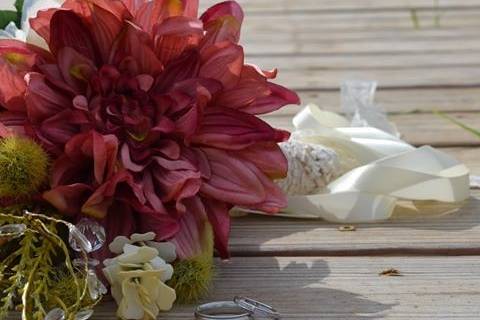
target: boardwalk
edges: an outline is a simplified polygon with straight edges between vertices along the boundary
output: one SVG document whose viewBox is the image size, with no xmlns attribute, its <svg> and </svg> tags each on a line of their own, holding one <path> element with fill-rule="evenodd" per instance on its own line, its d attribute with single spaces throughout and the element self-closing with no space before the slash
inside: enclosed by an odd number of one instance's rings
<svg viewBox="0 0 480 320">
<path fill-rule="evenodd" d="M 380 82 L 378 99 L 408 141 L 417 145 L 431 144 L 456 156 L 470 167 L 473 173 L 480 174 L 480 140 L 433 115 L 431 110 L 441 110 L 480 128 L 480 0 L 440 0 L 438 9 L 431 0 L 241 0 L 247 13 L 243 39 L 249 60 L 266 68 L 276 67 L 280 69 L 279 81 L 298 90 L 304 102 L 315 102 L 325 109 L 339 110 L 339 81 L 351 78 L 374 79 Z M 480 308 L 480 192 L 473 190 L 473 198 L 458 212 L 446 216 L 431 212 L 372 225 L 357 225 L 357 232 L 338 232 L 337 225 L 316 221 L 300 221 L 251 216 L 237 219 L 234 223 L 231 244 L 234 257 L 230 264 L 219 264 L 213 290 L 208 300 L 229 299 L 236 295 L 246 295 L 272 304 L 282 311 L 286 319 L 479 319 Z M 291 118 L 300 108 L 291 106 L 266 118 L 271 123 L 282 128 L 291 128 Z M 192 319 L 192 306 L 180 306 L 160 319 Z M 402 277 L 380 277 L 377 273 L 393 267 L 402 273 Z M 107 303 L 97 313 L 96 319 L 111 319 L 107 314 L 113 307 Z"/>
<path fill-rule="evenodd" d="M 378 99 L 408 141 L 416 145 L 431 144 L 453 154 L 468 165 L 474 173 L 480 174 L 480 140 L 432 114 L 432 110 L 441 110 L 480 128 L 480 0 L 440 0 L 437 8 L 431 0 L 243 0 L 247 15 L 242 40 L 246 48 L 248 60 L 265 68 L 279 67 L 279 82 L 298 90 L 304 102 L 315 102 L 325 109 L 339 110 L 339 83 L 344 79 L 357 78 L 378 80 L 380 85 Z M 282 311 L 285 319 L 477 319 L 480 311 L 480 235 L 480 192 L 473 190 L 473 197 L 463 209 L 451 215 L 439 216 L 438 212 L 401 218 L 387 223 L 357 226 L 357 232 L 338 232 L 337 225 L 316 221 L 299 221 L 251 216 L 237 219 L 234 223 L 231 244 L 234 257 L 230 264 L 219 264 L 213 290 L 208 300 L 229 299 L 236 295 L 246 295 L 272 304 Z M 291 118 L 300 108 L 289 107 L 266 118 L 270 123 L 283 128 L 291 128 Z M 192 319 L 192 306 L 180 306 L 160 319 Z M 97 312 L 96 319 L 111 319 L 112 305 L 106 304 Z M 402 277 L 381 277 L 377 273 L 393 267 L 402 273 Z"/>
<path fill-rule="evenodd" d="M 329 110 L 339 110 L 339 83 L 344 79 L 356 78 L 378 80 L 381 88 L 377 98 L 408 141 L 416 145 L 429 144 L 451 153 L 468 165 L 473 173 L 480 174 L 480 140 L 432 114 L 432 110 L 441 110 L 469 124 L 480 128 L 480 0 L 439 0 L 437 8 L 434 0 L 240 0 L 247 14 L 242 40 L 245 45 L 248 60 L 265 68 L 278 67 L 280 71 L 278 81 L 297 90 L 305 103 L 314 102 Z M 480 191 L 472 191 L 473 196 L 462 210 L 449 215 L 440 215 L 444 208 L 440 205 L 437 212 L 405 216 L 390 222 L 357 226 L 356 232 L 338 232 L 338 225 L 317 221 L 301 221 L 253 216 L 239 218 L 234 221 L 231 243 L 232 261 L 227 264 L 218 263 L 218 271 L 208 301 L 230 299 L 235 295 L 245 295 L 274 305 L 289 319 L 479 319 L 480 309 Z M 265 118 L 273 125 L 291 129 L 291 118 L 300 107 L 289 107 Z M 162 315 L 161 319 L 192 319 L 192 306 L 176 306 L 172 312 Z M 114 304 L 106 303 L 98 308 L 93 319 L 114 319 Z M 395 267 L 401 274 L 400 278 L 379 276 L 380 272 Z M 214 1 L 203 1 L 204 8 Z"/>
</svg>

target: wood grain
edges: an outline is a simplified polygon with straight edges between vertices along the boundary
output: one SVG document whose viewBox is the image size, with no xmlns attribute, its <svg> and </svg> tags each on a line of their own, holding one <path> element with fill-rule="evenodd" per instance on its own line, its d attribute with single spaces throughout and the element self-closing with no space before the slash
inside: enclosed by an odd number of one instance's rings
<svg viewBox="0 0 480 320">
<path fill-rule="evenodd" d="M 319 12 L 361 10 L 370 11 L 375 10 L 379 11 L 390 10 L 430 9 L 434 8 L 432 0 L 398 0 L 394 1 L 374 0 L 362 0 L 360 6 L 358 0 L 298 0 L 294 1 L 288 0 L 238 0 L 244 7 L 246 12 L 250 14 L 258 13 L 262 14 L 269 13 L 277 13 L 297 11 L 321 11 Z M 441 0 L 438 5 L 440 9 L 462 8 L 469 9 L 478 7 L 479 3 L 475 0 Z M 217 0 L 201 0 L 202 9 L 212 5 L 218 2 Z"/>
<path fill-rule="evenodd" d="M 288 257 L 264 257 L 260 258 L 234 258 L 230 264 L 222 264 L 218 266 L 212 294 L 206 301 L 227 300 L 231 299 L 236 295 L 243 295 L 263 301 L 277 308 L 283 315 L 283 319 L 300 319 L 304 320 L 337 319 L 476 319 L 480 310 L 479 274 L 480 260 L 475 257 L 316 257 L 309 258 Z M 164 314 L 158 319 L 179 320 L 193 319 L 193 306 L 179 306 L 169 313 Z M 92 319 L 97 320 L 115 319 L 112 315 L 113 303 L 100 306 Z M 382 277 L 377 274 L 392 267 L 401 272 L 402 277 Z"/>
<path fill-rule="evenodd" d="M 395 123 L 404 140 L 415 145 L 430 145 L 440 147 L 465 146 L 476 146 L 480 145 L 480 139 L 443 118 L 430 113 L 410 113 L 408 114 L 398 114 L 389 116 L 390 120 Z M 263 118 L 274 127 L 280 128 L 293 131 L 292 117 L 288 115 L 284 116 L 264 116 Z M 451 113 L 451 116 L 462 121 L 467 124 L 477 128 L 480 127 L 480 113 L 472 113 L 464 112 L 462 113 Z"/>
<path fill-rule="evenodd" d="M 450 88 L 438 89 L 430 88 L 418 89 L 414 88 L 412 89 L 403 89 L 391 90 L 385 89 L 377 91 L 375 99 L 376 103 L 391 114 L 418 113 L 430 113 L 435 110 L 439 110 L 447 112 L 465 112 L 480 111 L 480 88 Z M 337 90 L 330 91 L 322 90 L 315 90 L 311 91 L 297 91 L 301 99 L 303 105 L 310 103 L 315 103 L 324 109 L 336 112 L 341 112 L 340 101 L 340 92 Z M 288 106 L 268 115 L 269 116 L 292 116 L 301 110 L 302 106 Z"/>
<path fill-rule="evenodd" d="M 452 205 L 436 203 L 417 203 L 417 207 L 407 204 L 402 208 L 398 207 L 392 220 L 386 222 L 356 225 L 357 230 L 353 232 L 342 232 L 338 230 L 339 224 L 328 223 L 320 220 L 301 220 L 251 215 L 234 219 L 230 244 L 232 253 L 237 256 L 282 255 L 354 255 L 417 254 L 438 254 L 442 253 L 457 254 L 480 254 L 480 221 L 479 217 L 480 191 L 472 191 L 472 198 L 461 205 Z"/>
</svg>

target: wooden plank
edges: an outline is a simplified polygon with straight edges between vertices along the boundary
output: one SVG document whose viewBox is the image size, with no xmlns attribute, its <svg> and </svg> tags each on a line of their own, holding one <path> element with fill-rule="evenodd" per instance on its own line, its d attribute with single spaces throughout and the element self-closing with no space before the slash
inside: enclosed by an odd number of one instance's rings
<svg viewBox="0 0 480 320">
<path fill-rule="evenodd" d="M 397 125 L 399 131 L 402 135 L 402 138 L 408 142 L 415 145 L 424 145 L 426 144 L 439 147 L 464 146 L 476 146 L 480 145 L 480 139 L 441 117 L 428 113 L 411 113 L 409 114 L 396 114 L 389 117 L 390 120 Z M 291 116 L 264 116 L 263 118 L 274 127 L 280 128 L 292 131 L 293 129 Z M 474 127 L 480 127 L 480 113 L 467 113 L 451 113 L 452 116 Z"/>
<path fill-rule="evenodd" d="M 282 319 L 300 319 L 304 320 L 337 319 L 477 319 L 480 309 L 479 273 L 480 261 L 477 257 L 344 257 L 315 257 L 309 258 L 287 257 L 265 257 L 261 258 L 236 258 L 229 264 L 222 264 L 218 266 L 212 292 L 206 301 L 229 300 L 238 295 L 244 295 L 270 304 L 278 309 L 283 315 Z M 162 314 L 159 319 L 178 320 L 189 320 L 193 318 L 193 306 L 176 306 L 172 312 Z M 116 307 L 111 302 L 98 307 L 93 319 L 99 320 L 114 319 L 113 313 Z M 403 274 L 399 277 L 386 277 L 377 275 L 383 270 L 394 268 Z"/>
<path fill-rule="evenodd" d="M 452 67 L 414 68 L 406 68 L 402 69 L 394 68 L 370 69 L 327 70 L 303 70 L 300 72 L 293 70 L 284 70 L 278 73 L 277 82 L 296 90 L 333 90 L 338 89 L 341 82 L 351 79 L 363 79 L 376 80 L 379 84 L 379 88 L 411 88 L 426 87 L 428 88 L 449 87 L 457 88 L 462 87 L 476 87 L 480 86 L 480 67 Z"/>
<path fill-rule="evenodd" d="M 435 6 L 433 0 L 399 0 L 395 1 L 373 0 L 362 0 L 360 7 L 358 0 L 298 0 L 294 1 L 284 0 L 239 0 L 239 2 L 244 8 L 246 12 L 251 13 L 291 12 L 292 11 L 324 11 L 363 10 L 367 11 L 376 10 L 431 9 Z M 478 0 L 442 0 L 437 2 L 440 9 L 462 8 L 469 9 L 479 7 Z M 202 9 L 218 3 L 218 0 L 201 0 Z"/>
<path fill-rule="evenodd" d="M 244 42 L 245 51 L 251 56 L 284 56 L 288 55 L 341 54 L 360 54 L 413 53 L 428 53 L 469 52 L 477 52 L 480 48 L 480 41 L 475 38 L 453 38 L 446 41 L 442 39 L 427 40 L 419 41 L 415 39 L 399 41 L 397 38 L 393 37 L 389 39 L 375 39 L 367 41 L 357 42 L 359 41 L 324 40 L 319 42 L 309 41 L 285 41 L 265 43 L 261 41 L 257 42 L 250 41 Z"/>
<path fill-rule="evenodd" d="M 392 220 L 385 222 L 366 224 L 357 224 L 355 232 L 342 232 L 338 230 L 339 224 L 330 223 L 319 220 L 302 220 L 250 215 L 234 219 L 230 244 L 232 254 L 236 256 L 293 255 L 303 256 L 326 255 L 352 255 L 431 254 L 480 254 L 480 191 L 472 190 L 472 198 L 465 202 L 460 209 L 458 205 L 419 203 L 417 210 L 411 206 L 398 207 Z"/>
<path fill-rule="evenodd" d="M 275 14 L 247 15 L 243 27 L 244 33 L 252 32 L 267 33 L 281 32 L 288 33 L 326 32 L 328 31 L 345 32 L 365 30 L 414 30 L 416 26 L 412 18 L 411 11 L 406 10 L 402 11 L 377 12 L 367 11 L 337 12 L 330 13 L 306 12 L 290 12 L 283 14 Z M 468 28 L 479 26 L 480 22 L 478 18 L 480 14 L 480 10 L 476 9 L 470 10 L 447 10 L 442 12 L 438 21 L 438 13 L 434 10 L 417 11 L 417 19 L 418 23 L 421 28 Z"/>
<path fill-rule="evenodd" d="M 328 40 L 358 42 L 381 39 L 386 40 L 394 38 L 399 41 L 416 39 L 417 40 L 442 40 L 447 41 L 453 38 L 462 37 L 472 39 L 478 35 L 478 28 L 473 27 L 463 28 L 423 28 L 417 29 L 411 28 L 407 29 L 375 30 L 351 30 L 347 32 L 337 31 L 324 32 L 320 33 L 316 32 L 298 32 L 278 33 L 258 32 L 254 33 L 242 32 L 242 43 L 265 41 L 265 43 L 285 42 L 289 41 L 322 42 Z"/>
<path fill-rule="evenodd" d="M 379 53 L 371 53 L 355 54 L 343 53 L 303 55 L 299 55 L 294 57 L 281 55 L 275 55 L 269 56 L 252 54 L 246 49 L 246 58 L 247 62 L 258 65 L 267 70 L 274 68 L 278 68 L 281 73 L 288 71 L 294 71 L 301 74 L 308 70 L 316 70 L 320 71 L 331 70 L 340 70 L 347 71 L 352 69 L 356 70 L 369 69 L 394 69 L 415 68 L 418 70 L 427 70 L 440 67 L 457 67 L 468 66 L 474 68 L 480 68 L 480 52 L 438 52 L 408 53 L 394 53 L 387 55 Z"/>
<path fill-rule="evenodd" d="M 376 94 L 375 102 L 390 113 L 406 113 L 419 112 L 428 113 L 434 110 L 439 110 L 449 112 L 480 111 L 480 88 L 466 88 L 458 89 L 454 88 L 438 89 L 427 89 L 379 90 Z M 315 103 L 324 109 L 336 112 L 341 112 L 340 101 L 340 91 L 297 91 L 300 97 L 303 105 L 310 103 Z M 292 116 L 299 112 L 303 106 L 288 106 L 270 114 L 272 116 Z"/>
</svg>

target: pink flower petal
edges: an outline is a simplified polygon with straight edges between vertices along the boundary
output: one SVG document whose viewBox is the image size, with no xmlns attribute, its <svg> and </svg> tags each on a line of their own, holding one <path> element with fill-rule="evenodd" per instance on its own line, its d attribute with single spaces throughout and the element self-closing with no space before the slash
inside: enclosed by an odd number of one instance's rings
<svg viewBox="0 0 480 320">
<path fill-rule="evenodd" d="M 92 37 L 87 28 L 78 15 L 71 11 L 61 10 L 54 13 L 50 21 L 50 34 L 51 40 L 49 44 L 51 52 L 55 55 L 61 48 L 70 47 L 80 54 L 94 62 L 97 56 L 97 51 L 94 45 Z"/>
<path fill-rule="evenodd" d="M 208 9 L 201 17 L 206 31 L 206 35 L 203 41 L 203 46 L 206 47 L 220 42 L 227 41 L 234 43 L 238 43 L 240 36 L 240 31 L 244 16 L 243 11 L 239 4 L 234 1 L 226 1 L 213 6 Z"/>
<path fill-rule="evenodd" d="M 202 150 L 208 158 L 211 170 L 211 178 L 203 183 L 201 189 L 202 194 L 211 198 L 233 204 L 240 205 L 249 205 L 262 202 L 266 197 L 266 192 L 264 187 L 256 172 L 252 171 L 250 166 L 247 166 L 244 162 L 225 151 L 213 149 L 203 148 Z"/>
<path fill-rule="evenodd" d="M 154 36 L 155 42 L 155 51 L 162 62 L 165 65 L 181 55 L 184 51 L 197 46 L 203 34 L 203 24 L 199 19 L 180 16 L 178 17 L 172 17 L 165 20 L 155 28 Z"/>
<path fill-rule="evenodd" d="M 229 89 L 233 87 L 238 83 L 243 66 L 244 60 L 243 48 L 230 42 L 226 41 L 211 46 L 202 53 L 202 65 L 199 73 L 200 77 L 217 80 L 223 84 L 224 88 Z"/>
<path fill-rule="evenodd" d="M 288 139 L 289 135 L 287 132 L 274 129 L 262 120 L 252 115 L 231 109 L 227 108 L 216 108 L 210 107 L 205 111 L 201 126 L 196 134 L 191 140 L 196 144 L 211 146 L 224 149 L 239 150 L 254 144 L 260 141 L 267 141 L 280 142 Z"/>
</svg>

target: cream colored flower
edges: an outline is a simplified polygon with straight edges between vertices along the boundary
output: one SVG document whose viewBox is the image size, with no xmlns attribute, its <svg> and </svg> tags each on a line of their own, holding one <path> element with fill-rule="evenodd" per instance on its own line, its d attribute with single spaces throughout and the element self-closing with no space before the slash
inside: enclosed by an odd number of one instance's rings
<svg viewBox="0 0 480 320">
<path fill-rule="evenodd" d="M 130 239 L 124 236 L 118 236 L 110 243 L 109 248 L 112 253 L 121 254 L 126 243 L 127 244 L 144 243 L 148 246 L 157 249 L 158 254 L 161 258 L 167 262 L 173 262 L 176 258 L 175 246 L 169 242 L 157 242 L 153 241 L 156 236 L 154 232 L 147 232 L 149 233 L 139 234 L 135 233 L 130 236 Z"/>
<path fill-rule="evenodd" d="M 111 293 L 118 305 L 117 316 L 122 319 L 134 319 L 145 320 L 155 319 L 160 311 L 165 311 L 170 310 L 176 298 L 175 290 L 166 285 L 164 282 L 170 280 L 173 274 L 173 267 L 159 256 L 159 251 L 155 248 L 144 246 L 138 246 L 128 243 L 133 241 L 142 242 L 153 240 L 150 235 L 139 235 L 137 234 L 129 239 L 125 237 L 117 237 L 111 245 L 113 244 L 113 249 L 118 249 L 119 244 L 123 244 L 122 253 L 118 256 L 112 259 L 108 259 L 104 261 L 105 268 L 103 270 L 106 278 L 111 285 Z"/>
</svg>

